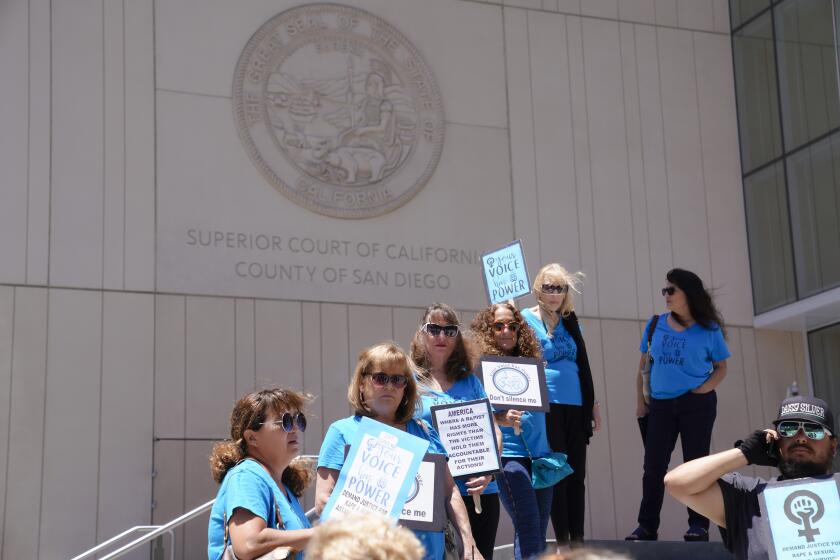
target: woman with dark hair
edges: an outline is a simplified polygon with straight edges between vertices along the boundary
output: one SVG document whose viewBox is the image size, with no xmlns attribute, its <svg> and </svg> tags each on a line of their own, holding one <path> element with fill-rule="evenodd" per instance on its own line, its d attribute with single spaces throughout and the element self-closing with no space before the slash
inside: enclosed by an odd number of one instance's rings
<svg viewBox="0 0 840 560">
<path fill-rule="evenodd" d="M 230 418 L 230 439 L 216 444 L 209 459 L 214 480 L 221 485 L 211 512 L 208 531 L 208 560 L 218 560 L 229 545 L 239 560 L 251 560 L 283 546 L 299 552 L 305 548 L 313 532 L 298 499 L 303 493 L 311 478 L 309 471 L 291 462 L 299 453 L 300 444 L 299 435 L 307 428 L 303 410 L 310 396 L 285 389 L 270 389 L 247 394 L 236 403 Z M 300 552 L 296 558 L 304 558 Z"/>
<path fill-rule="evenodd" d="M 514 530 L 514 556 L 516 560 L 536 558 L 544 552 L 553 491 L 552 487 L 537 489 L 532 486 L 531 469 L 531 459 L 548 456 L 550 450 L 546 436 L 545 413 L 515 410 L 505 410 L 494 414 L 502 434 L 502 471 L 499 477 L 499 487 L 502 503 L 513 522 Z M 472 322 L 471 328 L 482 355 L 510 356 L 542 359 L 540 348 L 533 331 L 516 308 L 507 302 L 491 306 L 480 312 Z"/>
<path fill-rule="evenodd" d="M 673 269 L 666 274 L 667 284 L 662 290 L 668 313 L 652 317 L 645 329 L 640 346 L 642 354 L 637 377 L 637 417 L 646 419 L 643 492 L 638 518 L 638 527 L 625 539 L 630 540 L 657 540 L 664 493 L 664 478 L 678 434 L 682 444 L 683 458 L 686 462 L 709 454 L 717 401 L 715 389 L 726 376 L 726 361 L 730 354 L 725 341 L 725 325 L 702 281 L 695 273 L 681 269 Z M 684 536 L 685 541 L 708 541 L 709 520 L 688 508 L 688 529 Z M 650 371 L 650 388 L 646 390 L 641 372 L 646 360 L 649 339 L 653 361 Z"/>
<path fill-rule="evenodd" d="M 348 390 L 348 400 L 355 412 L 352 416 L 332 423 L 325 436 L 320 451 L 318 460 L 315 505 L 317 511 L 322 511 L 333 491 L 345 459 L 345 446 L 353 440 L 362 417 L 366 416 L 425 440 L 429 441 L 428 453 L 446 454 L 445 450 L 436 431 L 424 421 L 413 419 L 418 399 L 417 387 L 407 354 L 393 342 L 383 342 L 363 350 L 359 356 Z M 465 505 L 459 493 L 453 491 L 455 484 L 447 468 L 444 482 L 446 506 L 449 517 L 461 534 L 464 542 L 466 554 L 470 554 L 475 544 L 472 537 Z M 444 535 L 442 531 L 426 531 L 416 530 L 415 534 L 426 550 L 424 560 L 441 560 L 444 556 Z M 478 560 L 484 560 L 477 551 L 474 556 Z"/>
<path fill-rule="evenodd" d="M 410 347 L 411 355 L 415 365 L 420 398 L 418 414 L 425 421 L 431 423 L 431 406 L 486 398 L 486 393 L 480 381 L 473 373 L 477 362 L 461 331 L 459 320 L 454 309 L 445 303 L 434 303 L 425 310 Z M 488 560 L 492 559 L 500 513 L 500 505 L 497 485 L 492 476 L 488 475 L 455 481 L 467 506 L 473 538 L 479 551 Z M 481 496 L 481 513 L 477 512 L 472 500 L 468 500 L 468 495 Z"/>
<path fill-rule="evenodd" d="M 544 359 L 550 409 L 546 417 L 548 442 L 553 451 L 565 453 L 574 472 L 555 485 L 551 510 L 551 518 L 558 546 L 581 546 L 584 538 L 585 504 L 586 497 L 585 484 L 587 447 L 594 431 L 600 430 L 599 404 L 594 398 L 594 387 L 589 361 L 580 325 L 574 310 L 574 294 L 578 292 L 584 274 L 569 272 L 557 262 L 542 267 L 534 278 L 533 289 L 538 305 L 522 311 L 522 315 L 535 332 Z"/>
</svg>

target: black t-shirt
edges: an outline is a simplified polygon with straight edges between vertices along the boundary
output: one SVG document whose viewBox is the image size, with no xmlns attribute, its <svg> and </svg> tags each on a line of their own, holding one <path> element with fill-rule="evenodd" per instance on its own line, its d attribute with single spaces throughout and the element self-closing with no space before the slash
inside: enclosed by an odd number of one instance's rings
<svg viewBox="0 0 840 560">
<path fill-rule="evenodd" d="M 747 477 L 737 473 L 730 473 L 717 480 L 723 496 L 726 529 L 720 528 L 723 544 L 740 560 L 770 559 L 769 550 L 772 546 L 769 524 L 761 515 L 759 496 L 765 488 L 768 482 L 760 478 Z"/>
</svg>

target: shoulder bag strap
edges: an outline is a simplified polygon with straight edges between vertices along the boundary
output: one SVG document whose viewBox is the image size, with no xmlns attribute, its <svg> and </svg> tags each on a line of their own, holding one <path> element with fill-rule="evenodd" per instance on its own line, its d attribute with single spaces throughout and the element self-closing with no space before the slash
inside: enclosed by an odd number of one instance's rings
<svg viewBox="0 0 840 560">
<path fill-rule="evenodd" d="M 659 315 L 653 315 L 651 319 L 650 326 L 648 330 L 647 343 L 647 353 L 650 354 L 652 340 L 653 334 L 656 328 L 659 319 Z"/>
</svg>

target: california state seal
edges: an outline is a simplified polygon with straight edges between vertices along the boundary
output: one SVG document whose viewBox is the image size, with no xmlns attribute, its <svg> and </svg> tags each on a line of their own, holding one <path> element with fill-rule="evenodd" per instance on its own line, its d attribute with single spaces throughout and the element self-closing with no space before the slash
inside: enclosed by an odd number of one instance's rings
<svg viewBox="0 0 840 560">
<path fill-rule="evenodd" d="M 246 44 L 236 67 L 232 95 L 236 127 L 249 156 L 267 182 L 296 203 L 315 212 L 339 218 L 367 218 L 387 213 L 407 202 L 425 185 L 437 166 L 443 145 L 445 123 L 440 93 L 430 69 L 415 47 L 395 28 L 378 17 L 363 10 L 340 4 L 311 4 L 284 11 L 263 24 Z"/>
</svg>

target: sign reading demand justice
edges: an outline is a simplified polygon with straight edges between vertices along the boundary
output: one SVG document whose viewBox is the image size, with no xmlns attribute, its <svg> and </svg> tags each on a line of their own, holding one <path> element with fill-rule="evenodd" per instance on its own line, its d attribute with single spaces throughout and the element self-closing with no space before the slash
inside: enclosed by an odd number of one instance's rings
<svg viewBox="0 0 840 560">
<path fill-rule="evenodd" d="M 507 409 L 541 411 L 549 411 L 549 405 L 543 363 L 537 359 L 496 356 L 483 356 L 480 361 L 480 375 L 490 402 L 498 409 Z"/>
<path fill-rule="evenodd" d="M 444 119 L 441 97 L 432 72 L 416 48 L 392 25 L 367 11 L 338 4 L 314 3 L 286 10 L 262 25 L 246 44 L 236 67 L 232 96 L 237 130 L 250 158 L 267 181 L 297 204 L 319 213 L 342 218 L 367 218 L 388 212 L 407 202 L 424 186 L 436 168 L 443 147 Z"/>
<path fill-rule="evenodd" d="M 763 516 L 769 525 L 772 541 L 770 558 L 774 560 L 790 560 L 802 558 L 817 560 L 831 560 L 840 556 L 840 475 L 821 479 L 800 479 L 769 484 L 760 495 L 760 505 Z"/>
</svg>

